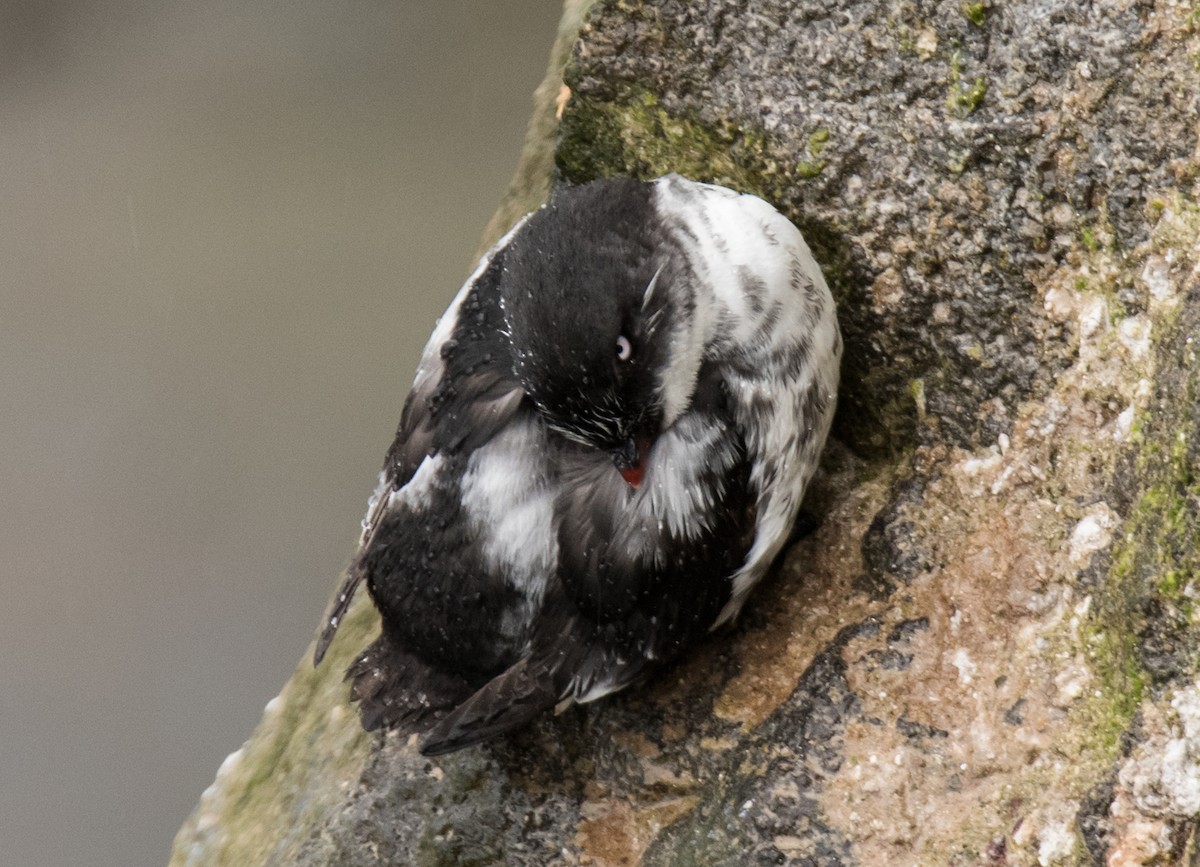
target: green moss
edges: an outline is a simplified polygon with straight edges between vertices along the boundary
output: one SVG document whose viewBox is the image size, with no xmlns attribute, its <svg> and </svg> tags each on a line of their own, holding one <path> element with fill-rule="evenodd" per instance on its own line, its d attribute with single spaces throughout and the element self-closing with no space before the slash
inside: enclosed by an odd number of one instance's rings
<svg viewBox="0 0 1200 867">
<path fill-rule="evenodd" d="M 973 113 L 980 107 L 988 91 L 988 83 L 984 77 L 977 77 L 968 84 L 963 76 L 961 52 L 951 54 L 949 92 L 947 99 L 947 107 L 953 115 L 963 118 Z"/>
<path fill-rule="evenodd" d="M 373 738 L 361 729 L 349 704 L 343 673 L 354 655 L 377 629 L 378 618 L 372 606 L 362 598 L 351 609 L 324 663 L 315 669 L 308 654 L 301 661 L 281 694 L 274 700 L 235 763 L 222 772 L 213 788 L 176 837 L 171 865 L 189 864 L 197 851 L 203 852 L 202 864 L 271 864 L 273 849 L 287 839 L 314 833 L 345 798 L 344 790 L 330 780 L 343 780 L 348 786 L 360 777 Z M 202 823 L 214 819 L 220 834 L 209 837 Z"/>
<path fill-rule="evenodd" d="M 944 164 L 947 170 L 955 174 L 960 174 L 966 170 L 970 156 L 970 150 L 961 150 L 951 154 Z"/>
<path fill-rule="evenodd" d="M 909 381 L 909 394 L 912 400 L 916 410 L 918 422 L 924 422 L 927 408 L 926 403 L 925 381 L 920 378 L 915 378 Z"/>
<path fill-rule="evenodd" d="M 1146 675 L 1137 658 L 1132 634 L 1119 630 L 1101 634 L 1092 658 L 1093 670 L 1100 677 L 1100 697 L 1088 705 L 1084 715 L 1090 719 L 1081 730 L 1086 733 L 1091 746 L 1084 754 L 1115 758 L 1120 746 L 1121 739 L 1130 726 L 1144 695 L 1146 684 Z"/>
<path fill-rule="evenodd" d="M 981 27 L 986 23 L 987 12 L 984 3 L 980 2 L 974 3 L 965 3 L 960 7 L 963 14 L 972 24 Z"/>
<path fill-rule="evenodd" d="M 818 127 L 809 137 L 806 145 L 807 159 L 800 160 L 796 166 L 796 173 L 800 178 L 809 179 L 819 176 L 826 166 L 826 161 L 818 158 L 828 144 L 830 137 L 830 131 L 823 127 Z"/>
<path fill-rule="evenodd" d="M 1122 535 L 1115 545 L 1106 580 L 1097 594 L 1090 624 L 1089 644 L 1094 670 L 1099 677 L 1102 698 L 1093 703 L 1093 727 L 1098 746 L 1111 749 L 1128 726 L 1148 684 L 1193 672 L 1200 661 L 1200 633 L 1191 622 L 1195 603 L 1189 596 L 1200 576 L 1200 451 L 1191 444 L 1198 442 L 1200 419 L 1195 418 L 1196 394 L 1200 389 L 1200 368 L 1187 360 L 1186 339 L 1200 323 L 1200 310 L 1194 310 L 1183 321 L 1163 324 L 1158 375 L 1164 397 L 1135 425 L 1132 477 L 1146 480 L 1124 523 Z"/>
<path fill-rule="evenodd" d="M 982 77 L 977 77 L 968 87 L 960 84 L 953 98 L 953 105 L 963 115 L 971 114 L 979 108 L 988 90 L 987 80 Z"/>
<path fill-rule="evenodd" d="M 1169 597 L 1176 597 L 1186 585 L 1186 579 L 1179 570 L 1171 569 L 1160 580 L 1157 586 L 1159 593 Z"/>
<path fill-rule="evenodd" d="M 577 182 L 618 174 L 647 178 L 675 172 L 697 180 L 709 181 L 778 201 L 780 193 L 794 183 L 818 175 L 824 163 L 794 165 L 778 159 L 764 131 L 729 121 L 708 122 L 693 114 L 675 115 L 665 109 L 650 91 L 635 88 L 627 90 L 616 102 L 593 102 L 580 97 L 572 98 L 564 115 L 556 163 L 565 178 Z"/>
<path fill-rule="evenodd" d="M 1152 377 L 1158 386 L 1154 402 L 1136 416 L 1117 480 L 1138 480 L 1136 489 L 1113 491 L 1124 517 L 1106 564 L 1092 594 L 1092 606 L 1082 634 L 1096 686 L 1080 711 L 1085 739 L 1075 753 L 1113 762 L 1117 756 L 1142 701 L 1155 689 L 1178 678 L 1192 678 L 1200 663 L 1200 628 L 1193 622 L 1197 605 L 1192 597 L 1200 581 L 1200 421 L 1196 411 L 1200 387 L 1200 368 L 1187 340 L 1200 331 L 1200 306 L 1186 305 L 1152 311 L 1156 350 Z M 1153 243 L 1157 249 L 1189 249 L 1200 234 L 1200 211 L 1175 196 L 1169 204 L 1173 217 L 1156 225 Z M 1079 233 L 1088 251 L 1106 255 L 1096 237 L 1107 230 L 1103 219 L 1096 228 L 1082 227 Z M 1118 279 L 1090 289 L 1115 297 Z"/>
</svg>

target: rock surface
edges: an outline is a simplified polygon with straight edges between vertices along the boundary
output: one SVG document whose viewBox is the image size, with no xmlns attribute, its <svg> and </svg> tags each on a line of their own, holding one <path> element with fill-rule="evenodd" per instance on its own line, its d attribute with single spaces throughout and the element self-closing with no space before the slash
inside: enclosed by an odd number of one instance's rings
<svg viewBox="0 0 1200 867">
<path fill-rule="evenodd" d="M 361 733 L 339 673 L 376 626 L 369 606 L 358 605 L 320 671 L 303 662 L 248 743 L 227 761 L 176 840 L 172 864 L 698 864 L 1178 864 L 1196 856 L 1200 765 L 1200 220 L 1197 119 L 1200 115 L 1200 7 L 1174 0 L 1015 0 L 1011 2 L 603 0 L 592 6 L 567 69 L 561 130 L 554 121 L 568 47 L 588 2 L 569 2 L 523 165 L 492 236 L 547 191 L 552 157 L 568 182 L 619 172 L 649 177 L 672 171 L 762 194 L 802 226 L 838 297 L 847 346 L 841 411 L 812 507 L 822 526 L 793 550 L 738 624 L 645 687 L 548 720 L 508 740 L 431 762 L 398 738 Z"/>
</svg>

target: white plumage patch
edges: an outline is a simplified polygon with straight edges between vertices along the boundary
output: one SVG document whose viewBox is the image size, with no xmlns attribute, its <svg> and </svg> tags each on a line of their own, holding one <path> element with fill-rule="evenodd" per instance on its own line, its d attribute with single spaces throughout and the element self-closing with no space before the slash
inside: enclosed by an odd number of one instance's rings
<svg viewBox="0 0 1200 867">
<path fill-rule="evenodd" d="M 557 543 L 553 531 L 554 494 L 548 474 L 546 434 L 542 424 L 532 419 L 523 419 L 512 424 L 487 444 L 473 453 L 461 481 L 461 502 L 473 529 L 483 541 L 483 553 L 487 567 L 496 574 L 505 575 L 511 584 L 526 595 L 532 612 L 539 607 L 557 558 Z"/>
<path fill-rule="evenodd" d="M 430 504 L 434 488 L 438 483 L 445 460 L 439 455 L 425 457 L 408 483 L 388 495 L 388 508 L 393 509 L 403 506 L 416 510 L 427 508 Z"/>
</svg>

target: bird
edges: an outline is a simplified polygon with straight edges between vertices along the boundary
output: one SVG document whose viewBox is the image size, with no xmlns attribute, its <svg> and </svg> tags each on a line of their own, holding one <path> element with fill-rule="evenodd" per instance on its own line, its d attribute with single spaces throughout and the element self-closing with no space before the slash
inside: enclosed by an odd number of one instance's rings
<svg viewBox="0 0 1200 867">
<path fill-rule="evenodd" d="M 524 217 L 485 254 L 437 324 L 425 348 L 363 523 L 359 546 L 319 631 L 313 662 L 318 666 L 363 581 L 381 617 L 380 637 L 355 657 L 346 674 L 364 728 L 416 733 L 424 756 L 447 754 L 522 727 L 541 714 L 592 701 L 636 683 L 736 616 L 787 542 L 804 493 L 816 469 L 835 411 L 842 343 L 832 294 L 800 231 L 762 198 L 671 174 L 649 181 L 616 176 L 558 189 L 542 207 Z"/>
</svg>

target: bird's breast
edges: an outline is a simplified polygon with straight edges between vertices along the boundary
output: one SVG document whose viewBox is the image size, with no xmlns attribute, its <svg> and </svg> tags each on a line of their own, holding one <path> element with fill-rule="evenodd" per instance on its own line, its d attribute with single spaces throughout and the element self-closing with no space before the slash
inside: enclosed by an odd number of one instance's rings
<svg viewBox="0 0 1200 867">
<path fill-rule="evenodd" d="M 557 560 L 557 542 L 554 530 L 555 481 L 553 469 L 547 458 L 548 450 L 544 426 L 529 416 L 522 416 L 471 455 L 461 481 L 461 505 L 472 534 L 479 539 L 484 568 L 509 584 L 523 597 L 526 616 L 532 617 L 540 605 Z"/>
</svg>

